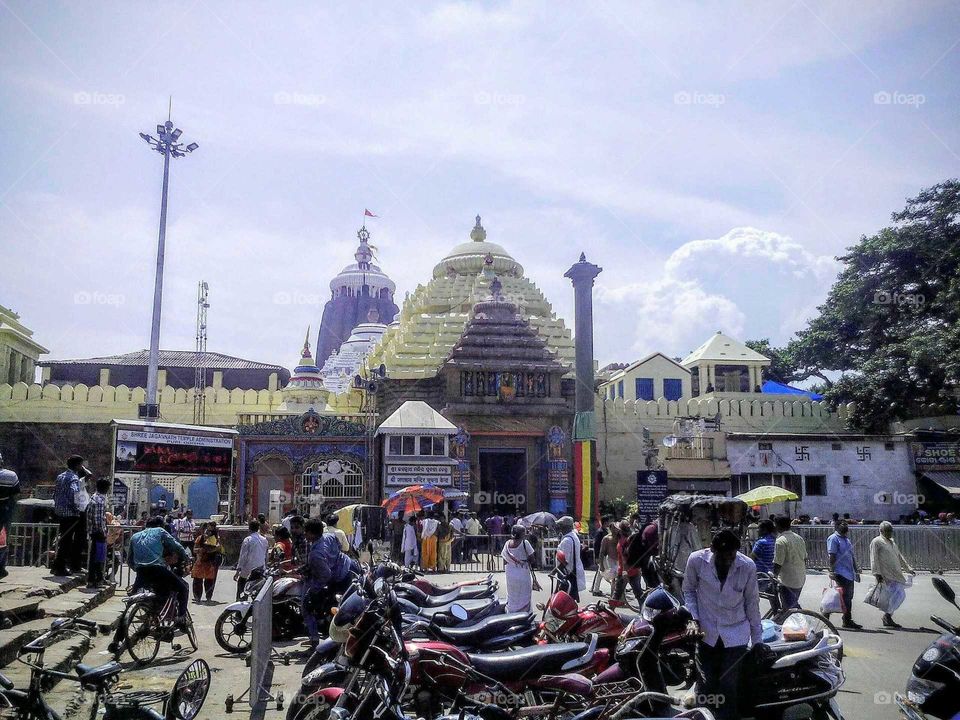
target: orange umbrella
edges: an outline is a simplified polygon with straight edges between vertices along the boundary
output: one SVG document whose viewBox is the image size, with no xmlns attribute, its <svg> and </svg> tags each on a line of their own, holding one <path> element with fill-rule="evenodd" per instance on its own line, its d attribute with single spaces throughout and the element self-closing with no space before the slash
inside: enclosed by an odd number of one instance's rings
<svg viewBox="0 0 960 720">
<path fill-rule="evenodd" d="M 402 516 L 409 512 L 417 512 L 428 506 L 444 500 L 444 493 L 442 489 L 431 485 L 415 485 L 402 488 L 381 503 L 389 515 L 400 511 Z"/>
</svg>

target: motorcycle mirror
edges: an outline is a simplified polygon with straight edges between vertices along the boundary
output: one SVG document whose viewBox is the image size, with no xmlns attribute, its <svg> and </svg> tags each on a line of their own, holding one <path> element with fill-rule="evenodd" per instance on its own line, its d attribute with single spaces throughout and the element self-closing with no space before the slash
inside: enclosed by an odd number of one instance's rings
<svg viewBox="0 0 960 720">
<path fill-rule="evenodd" d="M 385 582 L 382 578 L 378 578 L 374 583 L 374 590 L 376 595 L 382 595 L 384 591 L 385 586 Z"/>
<path fill-rule="evenodd" d="M 467 620 L 469 616 L 467 611 L 462 605 L 458 604 L 453 604 L 450 609 L 450 611 L 454 618 L 458 620 L 463 621 Z"/>
<path fill-rule="evenodd" d="M 956 605 L 956 593 L 948 583 L 941 577 L 932 577 L 932 583 L 940 595 L 949 602 L 954 605 Z"/>
<path fill-rule="evenodd" d="M 202 659 L 197 659 L 180 674 L 165 704 L 165 720 L 192 720 L 199 714 L 209 690 L 211 678 L 210 669 L 207 663 Z"/>
</svg>

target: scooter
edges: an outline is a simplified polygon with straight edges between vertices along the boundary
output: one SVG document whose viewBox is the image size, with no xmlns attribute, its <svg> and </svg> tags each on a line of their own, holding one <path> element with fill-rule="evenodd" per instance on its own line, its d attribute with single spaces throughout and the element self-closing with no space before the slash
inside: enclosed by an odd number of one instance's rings
<svg viewBox="0 0 960 720">
<path fill-rule="evenodd" d="M 581 641 L 591 635 L 598 635 L 601 647 L 613 649 L 625 628 L 635 616 L 617 612 L 602 602 L 591 604 L 581 608 L 569 594 L 563 591 L 558 591 L 553 594 L 547 604 L 539 606 L 542 610 L 539 638 L 539 643 Z"/>
<path fill-rule="evenodd" d="M 214 629 L 217 643 L 229 653 L 243 653 L 250 650 L 253 632 L 251 619 L 254 601 L 264 584 L 272 577 L 273 641 L 288 640 L 305 634 L 306 630 L 301 611 L 302 580 L 298 577 L 285 576 L 283 570 L 272 568 L 265 571 L 255 570 L 244 587 L 242 600 L 229 604 L 217 619 Z"/>
<path fill-rule="evenodd" d="M 904 716 L 910 720 L 926 720 L 933 717 L 942 720 L 960 720 L 960 631 L 960 627 L 951 624 L 937 616 L 931 616 L 931 620 L 946 632 L 931 643 L 914 664 L 904 695 L 898 693 L 894 698 Z M 942 597 L 959 610 L 955 592 L 942 577 L 932 577 L 932 583 Z"/>
</svg>

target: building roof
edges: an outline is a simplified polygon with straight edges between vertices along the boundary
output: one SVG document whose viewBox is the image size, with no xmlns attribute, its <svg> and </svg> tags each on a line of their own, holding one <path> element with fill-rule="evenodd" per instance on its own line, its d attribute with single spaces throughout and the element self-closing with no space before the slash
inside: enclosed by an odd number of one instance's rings
<svg viewBox="0 0 960 720">
<path fill-rule="evenodd" d="M 44 354 L 50 351 L 38 343 L 32 337 L 34 333 L 21 323 L 19 314 L 10 309 L 0 305 L 0 334 L 5 334 L 14 336 L 23 343 L 34 348 L 37 354 Z"/>
<path fill-rule="evenodd" d="M 675 366 L 684 373 L 689 374 L 690 370 L 682 365 L 680 363 L 661 352 L 657 351 L 620 369 L 613 371 L 608 378 L 602 381 L 602 385 L 619 380 L 627 374 L 640 367 L 649 361 L 658 356 L 663 358 Z"/>
<path fill-rule="evenodd" d="M 425 402 L 421 401 L 406 401 L 381 423 L 377 430 L 377 434 L 388 433 L 392 431 L 403 430 L 428 431 L 440 431 L 446 434 L 454 434 L 457 430 L 456 426 Z"/>
<path fill-rule="evenodd" d="M 44 360 L 37 362 L 40 367 L 53 366 L 92 365 L 100 367 L 109 366 L 147 366 L 150 352 L 145 349 L 125 354 L 80 359 Z M 202 367 L 218 369 L 248 369 L 285 370 L 280 365 L 257 362 L 218 353 L 207 351 L 199 364 Z M 160 368 L 195 368 L 199 365 L 196 351 L 178 350 L 159 350 L 159 364 Z"/>
<path fill-rule="evenodd" d="M 681 361 L 681 365 L 688 366 L 704 361 L 711 362 L 764 362 L 769 363 L 769 358 L 751 349 L 739 341 L 719 331 Z"/>
</svg>

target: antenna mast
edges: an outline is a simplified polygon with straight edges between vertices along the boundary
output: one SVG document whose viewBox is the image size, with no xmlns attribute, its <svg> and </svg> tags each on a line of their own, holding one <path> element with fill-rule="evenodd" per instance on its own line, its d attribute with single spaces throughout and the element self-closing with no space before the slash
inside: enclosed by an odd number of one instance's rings
<svg viewBox="0 0 960 720">
<path fill-rule="evenodd" d="M 198 288 L 196 330 L 195 363 L 194 406 L 193 424 L 198 425 L 205 425 L 205 392 L 207 384 L 206 373 L 207 333 L 207 311 L 209 307 L 208 296 L 208 284 L 204 281 L 199 281 Z"/>
</svg>

